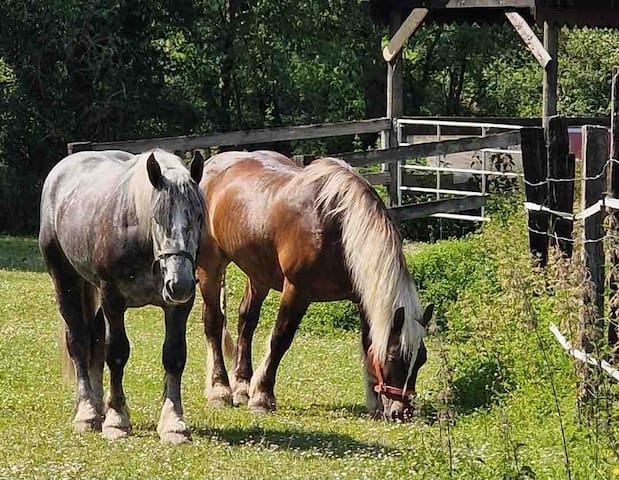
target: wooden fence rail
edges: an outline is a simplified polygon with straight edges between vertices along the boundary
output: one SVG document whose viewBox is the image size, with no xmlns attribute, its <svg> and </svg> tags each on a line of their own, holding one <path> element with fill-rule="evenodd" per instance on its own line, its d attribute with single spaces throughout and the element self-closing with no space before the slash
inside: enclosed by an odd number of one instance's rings
<svg viewBox="0 0 619 480">
<path fill-rule="evenodd" d="M 471 210 L 479 209 L 485 206 L 488 195 L 482 196 L 472 196 L 460 198 L 446 199 L 395 207 L 388 209 L 389 214 L 392 220 L 397 223 L 402 221 L 423 218 L 439 213 L 456 213 Z"/>
<path fill-rule="evenodd" d="M 503 133 L 490 135 L 483 137 L 469 137 L 458 139 L 420 143 L 388 149 L 341 154 L 336 156 L 353 166 L 363 166 L 375 164 L 396 162 L 414 158 L 421 158 L 461 152 L 474 151 L 486 148 L 502 148 L 520 144 L 520 132 L 515 130 Z"/>
<path fill-rule="evenodd" d="M 204 149 L 216 146 L 237 146 L 284 141 L 312 139 L 338 136 L 373 133 L 390 134 L 393 125 L 389 118 L 377 118 L 375 119 L 327 124 L 321 124 L 220 133 L 208 135 L 158 138 L 150 139 L 110 142 L 70 142 L 67 147 L 69 154 L 86 150 L 100 150 L 116 149 L 136 153 L 158 147 L 173 151 L 187 151 L 195 149 Z M 483 137 L 472 136 L 464 138 L 421 143 L 400 147 L 396 145 L 386 149 L 333 155 L 355 166 L 382 164 L 396 165 L 399 161 L 415 158 L 434 156 L 460 152 L 474 151 L 486 148 L 501 148 L 520 144 L 520 131 L 515 130 Z M 429 216 L 436 213 L 453 213 L 482 208 L 485 204 L 486 196 L 468 196 L 394 208 L 389 210 L 392 218 L 396 222 Z M 386 185 L 393 184 L 393 172 L 389 170 L 384 172 L 365 174 L 371 185 Z M 301 164 L 306 159 L 297 159 Z"/>
<path fill-rule="evenodd" d="M 236 131 L 206 135 L 197 135 L 111 142 L 73 142 L 68 145 L 69 153 L 85 150 L 122 150 L 134 153 L 139 153 L 157 147 L 172 151 L 187 151 L 197 149 L 204 149 L 216 146 L 237 146 L 284 141 L 300 140 L 382 132 L 391 128 L 391 123 L 386 117 L 366 120 L 275 128 Z"/>
</svg>

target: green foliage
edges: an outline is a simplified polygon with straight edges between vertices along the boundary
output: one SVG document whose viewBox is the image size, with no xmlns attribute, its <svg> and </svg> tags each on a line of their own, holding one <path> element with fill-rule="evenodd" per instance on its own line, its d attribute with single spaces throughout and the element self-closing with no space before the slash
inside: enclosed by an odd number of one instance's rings
<svg viewBox="0 0 619 480">
<path fill-rule="evenodd" d="M 80 140 L 105 141 L 378 117 L 384 115 L 385 69 L 380 53 L 381 42 L 386 40 L 386 27 L 374 24 L 358 0 L 320 0 L 311 2 L 226 0 L 204 1 L 123 0 L 115 3 L 68 0 L 27 1 L 6 0 L 0 9 L 0 231 L 36 231 L 39 192 L 46 173 L 64 155 L 66 142 Z M 438 115 L 539 115 L 541 102 L 541 70 L 510 26 L 487 27 L 428 24 L 410 40 L 405 50 L 405 113 Z M 574 115 L 592 115 L 607 112 L 611 65 L 619 62 L 616 31 L 562 30 L 559 113 Z M 354 139 L 350 137 L 255 146 L 283 152 L 325 154 L 374 147 L 377 135 L 370 134 Z M 414 231 L 418 239 L 426 229 L 434 239 L 455 234 L 435 220 Z"/>
<path fill-rule="evenodd" d="M 466 238 L 438 242 L 427 246 L 407 258 L 408 267 L 423 298 L 434 303 L 436 315 L 439 323 L 443 325 L 446 320 L 445 316 L 448 311 L 457 301 L 461 292 L 468 291 L 480 293 L 484 290 L 496 291 L 498 284 L 496 269 L 496 263 L 483 247 L 483 243 L 478 235 L 472 235 Z"/>
<path fill-rule="evenodd" d="M 590 115 L 605 115 L 609 113 L 611 76 L 613 66 L 619 64 L 619 32 L 614 30 L 600 29 L 594 29 L 565 29 L 561 30 L 560 51 L 562 57 L 559 69 L 559 85 L 560 89 L 558 109 L 561 114 L 567 116 Z"/>
<path fill-rule="evenodd" d="M 453 401 L 454 407 L 460 411 L 467 412 L 483 407 L 489 407 L 499 399 L 501 395 L 507 392 L 510 387 L 509 369 L 505 367 L 500 359 L 495 356 L 473 354 L 465 357 L 456 368 L 457 377 L 453 380 L 454 397 Z"/>
</svg>

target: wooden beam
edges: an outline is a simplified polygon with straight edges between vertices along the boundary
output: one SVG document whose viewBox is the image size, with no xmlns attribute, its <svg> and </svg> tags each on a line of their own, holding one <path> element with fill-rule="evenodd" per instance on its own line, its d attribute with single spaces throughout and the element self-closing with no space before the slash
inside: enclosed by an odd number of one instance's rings
<svg viewBox="0 0 619 480">
<path fill-rule="evenodd" d="M 545 69 L 552 60 L 552 58 L 545 48 L 542 42 L 537 37 L 532 29 L 521 15 L 516 12 L 505 12 L 505 15 L 525 44 L 529 50 L 535 57 L 539 64 Z"/>
<path fill-rule="evenodd" d="M 157 147 L 172 151 L 185 151 L 216 146 L 235 146 L 276 142 L 282 141 L 299 140 L 380 132 L 391 128 L 391 122 L 385 118 L 367 120 L 319 124 L 263 129 L 237 131 L 205 135 L 170 137 L 136 140 L 95 143 L 91 144 L 94 150 L 107 150 L 112 149 L 123 150 L 134 153 L 139 153 Z"/>
<path fill-rule="evenodd" d="M 616 321 L 619 317 L 619 306 L 613 298 L 619 293 L 619 252 L 615 249 L 611 249 L 610 254 L 610 277 L 609 286 L 611 291 L 609 300 L 610 314 L 610 319 L 608 331 L 608 342 L 613 348 L 613 355 L 616 360 L 619 355 L 619 326 Z M 611 150 L 610 157 L 613 159 L 619 159 L 619 66 L 614 66 L 612 74 L 611 109 Z M 610 165 L 610 193 L 613 198 L 619 198 L 619 164 L 613 162 Z M 613 212 L 614 220 L 613 224 L 615 231 L 610 233 L 616 234 L 617 226 L 619 219 L 619 214 Z"/>
<path fill-rule="evenodd" d="M 485 206 L 488 195 L 483 196 L 471 196 L 459 198 L 439 200 L 397 207 L 389 208 L 388 212 L 391 218 L 395 223 L 418 218 L 424 218 L 436 213 L 456 213 L 464 211 L 478 209 Z"/>
<path fill-rule="evenodd" d="M 548 122 L 550 117 L 557 114 L 558 77 L 558 54 L 559 26 L 544 21 L 544 47 L 551 57 L 551 61 L 546 67 L 543 72 L 543 95 L 542 124 L 545 130 L 548 128 Z"/>
<path fill-rule="evenodd" d="M 608 131 L 606 127 L 592 126 L 584 126 L 582 134 L 583 156 L 582 205 L 583 210 L 598 202 L 604 195 L 606 187 L 605 165 L 609 157 L 608 146 Z M 601 211 L 584 219 L 583 240 L 583 263 L 590 272 L 591 276 L 591 281 L 595 287 L 592 298 L 589 298 L 589 302 L 597 306 L 596 323 L 602 317 L 600 334 L 603 328 L 604 282 L 604 246 L 602 241 L 586 242 L 586 240 L 599 240 L 604 234 L 602 222 L 605 211 Z"/>
<path fill-rule="evenodd" d="M 81 151 L 85 151 L 92 150 L 94 145 L 90 142 L 72 142 L 67 144 L 67 154 L 70 155 Z"/>
<path fill-rule="evenodd" d="M 530 10 L 533 4 L 533 0 L 427 0 L 423 2 L 429 9 L 453 9 L 482 8 L 526 8 Z M 408 0 L 407 4 L 420 4 L 419 0 Z"/>
<path fill-rule="evenodd" d="M 387 77 L 387 91 L 386 114 L 391 123 L 391 128 L 381 140 L 383 148 L 393 149 L 398 147 L 398 141 L 395 120 L 403 114 L 403 56 L 401 50 L 388 62 Z M 399 205 L 401 200 L 400 181 L 400 169 L 398 163 L 389 163 L 386 168 L 392 178 L 388 186 L 389 206 Z M 389 12 L 389 30 L 392 37 L 398 32 L 402 24 L 401 12 L 394 10 Z"/>
<path fill-rule="evenodd" d="M 346 153 L 335 156 L 344 160 L 352 166 L 361 166 L 382 163 L 396 162 L 416 158 L 423 158 L 460 152 L 475 151 L 485 148 L 502 148 L 520 144 L 520 132 L 516 130 L 502 133 L 489 135 L 485 137 L 472 137 L 432 142 L 426 142 L 383 150 L 373 150 L 365 152 Z"/>
<path fill-rule="evenodd" d="M 521 147 L 525 181 L 526 201 L 543 206 L 547 198 L 547 155 L 543 129 L 536 127 L 521 128 Z M 541 211 L 528 211 L 529 242 L 530 250 L 534 263 L 542 267 L 547 264 L 548 254 L 548 236 L 549 216 L 547 212 Z"/>
<path fill-rule="evenodd" d="M 612 74 L 611 109 L 611 150 L 610 154 L 611 158 L 619 160 L 619 66 L 614 66 Z M 610 168 L 610 189 L 611 195 L 615 198 L 619 198 L 619 164 L 615 163 L 611 163 Z"/>
<path fill-rule="evenodd" d="M 548 177 L 552 179 L 575 179 L 575 157 L 569 154 L 569 143 L 567 122 L 563 117 L 554 116 L 549 119 L 549 125 L 547 135 Z M 552 210 L 569 213 L 573 213 L 574 195 L 574 181 L 564 181 L 558 182 L 550 181 L 548 185 L 548 207 Z M 556 245 L 564 256 L 571 259 L 573 247 L 572 237 L 573 221 L 550 214 L 550 232 L 569 240 L 556 239 L 550 236 L 550 245 Z"/>
<path fill-rule="evenodd" d="M 605 258 L 603 241 L 599 240 L 604 236 L 603 221 L 605 212 L 603 209 L 595 214 L 584 218 L 582 258 L 586 271 L 590 274 L 581 291 L 582 308 L 580 309 L 578 329 L 578 344 L 588 353 L 601 350 L 604 343 L 604 271 Z M 582 210 L 600 201 L 606 189 L 606 178 L 604 174 L 606 163 L 609 157 L 608 144 L 608 132 L 605 127 L 585 126 L 582 133 L 583 154 Z M 579 401 L 582 403 L 596 400 L 599 384 L 596 372 L 589 368 L 583 368 L 578 370 L 581 378 L 579 389 Z"/>
<path fill-rule="evenodd" d="M 388 44 L 383 48 L 383 57 L 385 61 L 390 62 L 402 49 L 408 40 L 422 24 L 428 13 L 428 8 L 415 8 L 397 31 L 392 37 Z"/>
<path fill-rule="evenodd" d="M 380 172 L 376 173 L 369 173 L 363 175 L 366 180 L 373 186 L 382 185 L 388 185 L 391 180 L 391 175 L 387 172 Z"/>
</svg>

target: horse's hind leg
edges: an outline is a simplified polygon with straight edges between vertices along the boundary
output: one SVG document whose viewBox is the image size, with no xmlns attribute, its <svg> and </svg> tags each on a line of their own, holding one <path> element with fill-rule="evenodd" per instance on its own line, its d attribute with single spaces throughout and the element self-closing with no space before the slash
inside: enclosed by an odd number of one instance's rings
<svg viewBox="0 0 619 480">
<path fill-rule="evenodd" d="M 89 367 L 90 347 L 92 331 L 90 319 L 86 318 L 82 296 L 85 286 L 85 281 L 76 273 L 60 251 L 53 246 L 47 245 L 42 250 L 47 265 L 54 282 L 59 309 L 65 323 L 65 337 L 64 345 L 70 356 L 75 370 L 76 390 L 76 409 L 73 421 L 74 429 L 78 433 L 97 430 L 101 430 L 101 418 L 102 414 L 95 393 L 92 388 L 89 376 Z"/>
<path fill-rule="evenodd" d="M 286 281 L 282 293 L 277 319 L 270 338 L 266 355 L 252 378 L 250 386 L 250 399 L 247 405 L 253 413 L 265 413 L 276 409 L 276 403 L 274 393 L 274 387 L 277 369 L 283 356 L 290 346 L 301 320 L 305 313 L 309 304 L 307 298 L 290 283 Z"/>
<path fill-rule="evenodd" d="M 130 418 L 122 383 L 124 370 L 130 354 L 130 347 L 124 324 L 124 314 L 126 309 L 123 298 L 112 288 L 102 285 L 101 292 L 101 306 L 109 327 L 106 360 L 110 373 L 110 382 L 109 391 L 105 403 L 105 420 L 103 424 L 103 436 L 109 440 L 114 440 L 128 436 L 131 432 Z"/>
<path fill-rule="evenodd" d="M 165 371 L 165 380 L 164 401 L 157 429 L 162 442 L 178 444 L 190 441 L 190 432 L 184 421 L 181 400 L 181 380 L 186 361 L 187 350 L 186 345 L 186 324 L 193 302 L 191 301 L 185 305 L 165 308 L 165 341 L 163 347 L 163 364 Z"/>
<path fill-rule="evenodd" d="M 216 261 L 213 256 L 207 256 L 209 262 L 212 262 L 208 271 L 200 265 L 197 271 L 202 295 L 204 301 L 202 315 L 208 350 L 208 358 L 205 394 L 211 406 L 218 407 L 232 404 L 232 394 L 227 373 L 224 362 L 224 357 L 222 347 L 222 336 L 225 319 L 220 307 L 220 294 L 221 280 L 225 267 L 225 263 L 213 266 Z"/>
<path fill-rule="evenodd" d="M 239 308 L 238 335 L 236 355 L 235 381 L 233 391 L 233 403 L 236 405 L 247 404 L 249 400 L 249 386 L 253 374 L 252 359 L 252 340 L 259 318 L 261 307 L 267 294 L 268 290 L 264 289 L 258 289 L 249 279 L 246 286 L 244 295 Z"/>
<path fill-rule="evenodd" d="M 91 324 L 90 349 L 88 368 L 90 383 L 97 411 L 102 412 L 104 408 L 103 401 L 103 373 L 105 357 L 105 324 L 103 312 L 99 305 L 97 288 L 85 282 L 82 293 L 82 301 L 84 316 L 87 321 Z"/>
</svg>

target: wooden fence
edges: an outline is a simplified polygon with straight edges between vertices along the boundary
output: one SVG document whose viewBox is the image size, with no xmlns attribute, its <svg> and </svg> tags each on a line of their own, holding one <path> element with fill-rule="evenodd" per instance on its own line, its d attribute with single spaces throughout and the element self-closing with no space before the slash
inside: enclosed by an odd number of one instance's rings
<svg viewBox="0 0 619 480">
<path fill-rule="evenodd" d="M 253 130 L 239 131 L 206 135 L 197 135 L 111 142 L 73 142 L 68 144 L 68 154 L 88 150 L 105 150 L 114 149 L 137 153 L 156 147 L 172 151 L 187 151 L 226 146 L 244 146 L 257 144 L 363 134 L 381 134 L 382 138 L 390 136 L 393 125 L 387 117 L 366 120 Z M 455 139 L 364 151 L 337 154 L 333 155 L 356 167 L 380 164 L 389 165 L 411 158 L 419 158 L 461 152 L 473 151 L 485 148 L 500 148 L 521 143 L 518 130 L 484 136 L 473 136 Z M 395 221 L 402 221 L 430 215 L 436 213 L 453 213 L 482 207 L 485 203 L 486 195 L 473 199 L 466 197 L 402 206 L 389 210 Z M 366 178 L 372 185 L 396 185 L 393 176 L 397 169 L 389 168 L 382 172 L 366 174 Z"/>
</svg>

